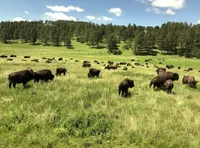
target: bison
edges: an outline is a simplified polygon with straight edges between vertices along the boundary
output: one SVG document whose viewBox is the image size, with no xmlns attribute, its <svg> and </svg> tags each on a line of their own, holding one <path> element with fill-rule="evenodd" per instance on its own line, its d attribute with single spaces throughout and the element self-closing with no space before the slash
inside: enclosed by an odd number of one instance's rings
<svg viewBox="0 0 200 148">
<path fill-rule="evenodd" d="M 170 69 L 175 67 L 173 66 L 175 65 L 166 65 L 166 68 Z"/>
<path fill-rule="evenodd" d="M 61 74 L 66 75 L 67 70 L 65 69 L 67 68 L 56 68 L 56 76 L 61 75 Z"/>
<path fill-rule="evenodd" d="M 115 66 L 111 65 L 108 65 L 104 68 L 109 70 L 112 69 L 114 70 L 118 68 L 118 67 L 116 64 Z"/>
<path fill-rule="evenodd" d="M 3 58 L 7 58 L 7 56 L 5 55 L 1 55 L 0 57 Z"/>
<path fill-rule="evenodd" d="M 159 72 L 158 75 L 159 76 L 163 77 L 165 80 L 171 79 L 172 81 L 176 81 L 174 80 L 178 81 L 179 77 L 180 76 L 176 73 L 170 72 Z"/>
<path fill-rule="evenodd" d="M 12 83 L 13 85 L 13 87 L 16 88 L 16 84 L 19 83 L 23 83 L 24 88 L 28 81 L 29 81 L 33 79 L 33 70 L 29 69 L 30 70 L 24 70 L 12 73 L 8 75 L 9 84 L 9 88 L 11 88 Z"/>
<path fill-rule="evenodd" d="M 153 88 L 156 89 L 162 89 L 163 86 L 165 82 L 165 79 L 164 78 L 160 76 L 157 76 L 155 77 L 150 81 L 149 88 L 153 85 Z"/>
<path fill-rule="evenodd" d="M 157 71 L 157 75 L 161 72 L 166 72 L 166 68 L 157 68 L 156 73 Z"/>
<path fill-rule="evenodd" d="M 63 60 L 63 58 L 58 58 L 59 61 Z"/>
<path fill-rule="evenodd" d="M 83 63 L 82 67 L 91 67 L 91 64 L 89 63 Z"/>
<path fill-rule="evenodd" d="M 128 69 L 129 68 L 125 67 L 122 69 L 127 71 Z"/>
<path fill-rule="evenodd" d="M 118 89 L 118 95 L 120 95 L 122 91 L 122 95 L 122 96 L 127 97 L 128 95 L 128 88 L 130 88 L 134 87 L 134 80 L 132 80 L 127 78 L 125 79 L 119 84 Z"/>
<path fill-rule="evenodd" d="M 30 61 L 34 62 L 39 62 L 39 60 L 37 59 L 34 59 Z"/>
<path fill-rule="evenodd" d="M 24 56 L 24 58 L 30 58 L 30 56 Z"/>
<path fill-rule="evenodd" d="M 171 93 L 174 86 L 174 84 L 172 80 L 171 79 L 167 79 L 169 80 L 166 80 L 164 84 L 162 89 L 164 89 L 162 90 L 168 92 L 166 93 Z"/>
<path fill-rule="evenodd" d="M 185 76 L 182 78 L 182 82 L 183 84 L 187 84 L 192 88 L 196 88 L 196 83 L 197 85 L 198 81 L 197 82 L 193 76 Z"/>
<path fill-rule="evenodd" d="M 95 77 L 96 75 L 98 78 L 101 71 L 99 69 L 91 68 L 89 70 L 88 77 Z"/>
<path fill-rule="evenodd" d="M 9 56 L 11 57 L 17 57 L 17 56 L 13 54 L 11 55 Z"/>
<path fill-rule="evenodd" d="M 43 80 L 44 82 L 48 82 L 48 80 L 53 80 L 54 78 L 54 76 L 50 70 L 46 69 L 44 70 L 40 70 L 36 72 L 33 73 L 34 81 L 35 82 L 37 82 L 38 84 L 39 80 Z"/>
</svg>

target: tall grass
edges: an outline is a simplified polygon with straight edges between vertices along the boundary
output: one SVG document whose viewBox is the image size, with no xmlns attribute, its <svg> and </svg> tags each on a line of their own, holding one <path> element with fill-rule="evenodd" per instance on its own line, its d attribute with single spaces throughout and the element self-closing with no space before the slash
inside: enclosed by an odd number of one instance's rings
<svg viewBox="0 0 200 148">
<path fill-rule="evenodd" d="M 63 47 L 54 47 L 32 46 L 26 44 L 22 45 L 6 45 L 0 44 L 0 54 L 16 54 L 18 57 L 11 62 L 6 61 L 6 59 L 0 59 L 0 143 L 1 147 L 103 147 L 187 147 L 196 148 L 200 147 L 200 85 L 198 84 L 196 89 L 192 89 L 182 84 L 181 79 L 183 75 L 193 75 L 198 80 L 200 80 L 199 69 L 199 60 L 193 59 L 187 59 L 179 57 L 174 58 L 170 56 L 146 57 L 136 57 L 131 54 L 131 51 L 126 51 L 120 56 L 107 55 L 106 49 L 91 49 L 85 45 L 73 42 L 75 49 L 67 49 Z M 49 69 L 55 74 L 56 67 L 66 67 L 68 72 L 66 76 L 60 76 L 48 83 L 40 82 L 36 85 L 31 81 L 25 89 L 19 84 L 16 89 L 9 89 L 7 77 L 9 73 L 28 68 L 27 67 L 31 68 L 35 71 L 42 69 Z M 180 78 L 174 85 L 173 94 L 168 94 L 162 91 L 155 91 L 149 87 L 149 82 L 156 74 L 154 64 L 164 67 L 167 64 L 172 64 L 176 66 L 171 71 L 179 72 Z M 129 60 L 133 59 L 138 60 L 142 63 L 148 58 L 152 58 L 150 64 L 150 68 L 140 66 L 135 68 L 128 67 L 128 71 L 122 71 L 124 66 L 114 71 L 105 70 L 103 64 L 110 60 L 117 62 L 124 61 L 129 62 L 133 65 L 135 64 Z M 126 77 L 133 79 L 135 82 L 135 88 L 129 89 L 130 95 L 127 99 L 118 95 L 118 84 Z M 88 68 L 81 68 L 83 59 L 92 61 L 92 67 L 101 69 L 100 78 L 87 78 Z M 65 61 L 56 61 L 48 65 L 42 58 L 43 56 L 48 57 L 63 57 Z M 29 58 L 27 62 L 21 61 L 24 55 L 30 55 L 32 59 L 37 58 L 41 61 L 37 63 L 30 62 Z M 166 58 L 162 65 L 158 64 L 160 57 Z M 195 69 L 190 72 L 184 72 L 189 66 Z M 104 63 L 96 64 L 92 60 L 104 61 Z M 176 69 L 179 64 L 182 68 L 180 70 Z M 81 62 L 75 62 L 76 59 Z"/>
</svg>

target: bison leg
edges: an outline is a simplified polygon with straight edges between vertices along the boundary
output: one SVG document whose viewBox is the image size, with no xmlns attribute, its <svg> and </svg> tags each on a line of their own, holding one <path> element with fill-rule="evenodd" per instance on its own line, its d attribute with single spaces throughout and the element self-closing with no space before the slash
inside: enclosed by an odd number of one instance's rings
<svg viewBox="0 0 200 148">
<path fill-rule="evenodd" d="M 62 74 L 66 75 L 66 72 L 65 72 Z"/>
<path fill-rule="evenodd" d="M 125 97 L 129 96 L 128 95 L 128 89 L 125 89 Z"/>
<path fill-rule="evenodd" d="M 9 88 L 11 88 L 12 82 L 9 83 Z"/>
<path fill-rule="evenodd" d="M 13 87 L 16 88 L 16 83 L 13 83 Z"/>
<path fill-rule="evenodd" d="M 27 82 L 23 82 L 23 86 L 25 89 L 25 85 L 27 84 Z"/>
</svg>

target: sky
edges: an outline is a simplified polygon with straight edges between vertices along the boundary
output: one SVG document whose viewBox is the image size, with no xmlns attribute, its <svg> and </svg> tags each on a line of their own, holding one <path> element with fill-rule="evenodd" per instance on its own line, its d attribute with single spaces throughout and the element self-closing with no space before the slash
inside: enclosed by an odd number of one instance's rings
<svg viewBox="0 0 200 148">
<path fill-rule="evenodd" d="M 118 25 L 124 25 L 133 24 L 145 26 L 159 26 L 169 21 L 178 22 L 186 22 L 194 24 L 200 24 L 200 0 L 0 0 L 0 21 L 22 21 L 26 20 L 30 21 L 41 20 L 66 20 L 83 21 L 92 22 L 100 24 L 105 24 L 110 23 Z"/>
</svg>

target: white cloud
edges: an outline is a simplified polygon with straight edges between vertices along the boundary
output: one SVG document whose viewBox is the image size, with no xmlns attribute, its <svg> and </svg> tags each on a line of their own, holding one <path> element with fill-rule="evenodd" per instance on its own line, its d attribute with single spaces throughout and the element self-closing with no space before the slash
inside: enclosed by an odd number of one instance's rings
<svg viewBox="0 0 200 148">
<path fill-rule="evenodd" d="M 199 24 L 200 24 L 200 19 L 196 22 Z"/>
<path fill-rule="evenodd" d="M 112 13 L 116 15 L 117 16 L 121 16 L 122 10 L 119 8 L 112 8 L 107 11 L 110 13 Z"/>
<path fill-rule="evenodd" d="M 89 20 L 95 20 L 96 19 L 95 16 L 84 16 Z"/>
<path fill-rule="evenodd" d="M 157 14 L 161 14 L 162 13 L 160 9 L 158 8 L 152 8 L 155 13 Z"/>
<path fill-rule="evenodd" d="M 55 5 L 57 6 L 52 6 L 46 5 L 47 8 L 53 11 L 58 12 L 68 12 L 73 11 L 82 12 L 85 10 L 81 8 L 76 6 L 67 6 L 67 7 L 60 5 L 62 6 L 59 6 Z"/>
<path fill-rule="evenodd" d="M 177 13 L 170 9 L 167 9 L 165 13 L 165 14 L 174 15 Z"/>
<path fill-rule="evenodd" d="M 152 6 L 156 7 L 171 8 L 176 9 L 180 9 L 184 7 L 185 5 L 185 0 L 152 0 L 151 2 Z"/>
<path fill-rule="evenodd" d="M 18 21 L 16 22 L 24 21 L 26 20 L 20 17 L 16 17 L 11 21 Z"/>
<path fill-rule="evenodd" d="M 77 21 L 77 18 L 76 18 L 72 16 L 68 16 L 61 12 L 45 12 L 45 15 L 49 17 L 50 18 L 57 20 L 70 20 Z"/>
<path fill-rule="evenodd" d="M 151 12 L 151 8 L 147 8 L 145 9 L 147 12 Z"/>
<path fill-rule="evenodd" d="M 111 18 L 104 16 L 101 18 L 105 21 L 112 21 L 112 18 Z"/>
<path fill-rule="evenodd" d="M 29 14 L 31 14 L 27 11 L 24 11 L 24 13 Z"/>
</svg>

